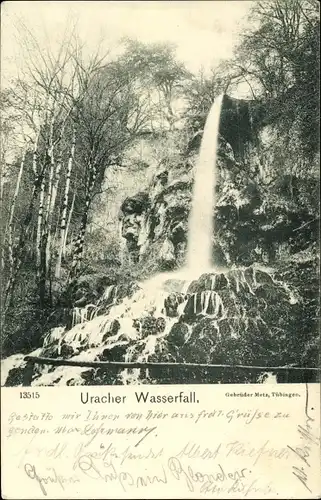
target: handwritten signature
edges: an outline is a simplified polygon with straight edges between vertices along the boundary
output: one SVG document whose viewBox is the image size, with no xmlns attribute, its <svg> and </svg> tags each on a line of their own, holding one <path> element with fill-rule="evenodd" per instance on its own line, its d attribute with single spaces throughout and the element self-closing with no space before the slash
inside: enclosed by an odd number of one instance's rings
<svg viewBox="0 0 321 500">
<path fill-rule="evenodd" d="M 303 440 L 303 445 L 294 447 L 287 445 L 288 448 L 300 459 L 301 463 L 301 467 L 292 466 L 292 473 L 304 486 L 311 494 L 312 492 L 308 484 L 309 477 L 307 472 L 306 467 L 311 467 L 309 460 L 311 453 L 312 449 L 312 445 L 320 446 L 320 439 L 313 432 L 311 423 L 315 421 L 309 414 L 309 397 L 308 386 L 306 383 L 305 417 L 305 426 L 298 425 L 297 429 L 301 440 Z"/>
<path fill-rule="evenodd" d="M 119 472 L 113 462 L 98 460 L 90 454 L 84 454 L 78 458 L 77 465 L 81 472 L 92 479 L 106 481 L 104 482 L 118 481 L 125 492 L 129 486 L 135 486 L 136 488 L 156 483 L 160 483 L 167 484 L 168 481 L 167 468 L 174 479 L 179 480 L 183 479 L 189 491 L 194 491 L 194 484 L 199 483 L 201 487 L 200 491 L 205 493 L 211 491 L 216 482 L 217 483 L 230 481 L 233 485 L 252 473 L 247 468 L 239 469 L 232 471 L 226 471 L 219 463 L 216 471 L 212 473 L 205 473 L 198 471 L 194 471 L 191 466 L 184 467 L 177 457 L 169 457 L 166 468 L 163 464 L 160 467 L 160 473 L 151 476 L 149 475 L 135 477 L 127 471 L 123 471 Z"/>
<path fill-rule="evenodd" d="M 134 477 L 129 471 L 122 471 L 118 472 L 115 466 L 112 462 L 102 461 L 97 462 L 90 454 L 86 454 L 79 457 L 77 461 L 77 464 L 82 473 L 94 480 L 102 480 L 106 482 L 118 481 L 124 492 L 126 492 L 128 486 L 135 486 L 137 489 L 141 486 L 148 486 L 149 484 L 160 483 L 167 484 L 167 477 L 166 472 L 163 466 L 161 466 L 161 475 L 149 475 Z M 101 471 L 100 465 L 105 470 Z"/>
<path fill-rule="evenodd" d="M 195 472 L 190 465 L 185 469 L 177 457 L 170 457 L 168 461 L 168 467 L 175 479 L 179 480 L 183 477 L 190 492 L 194 492 L 194 483 L 202 483 L 200 492 L 208 492 L 216 482 L 224 482 L 229 480 L 235 482 L 246 477 L 244 472 L 252 473 L 245 468 L 232 472 L 226 472 L 220 464 L 218 464 L 218 469 L 216 472 L 208 474 L 209 473 Z"/>
<path fill-rule="evenodd" d="M 44 476 L 41 476 L 37 473 L 36 468 L 34 465 L 27 463 L 24 466 L 25 472 L 30 479 L 37 481 L 42 492 L 47 497 L 47 491 L 45 485 L 52 484 L 58 484 L 64 491 L 65 487 L 64 484 L 69 483 L 73 483 L 72 484 L 80 482 L 80 479 L 76 476 L 71 476 L 67 477 L 57 473 L 54 467 L 49 469 L 50 473 Z"/>
</svg>

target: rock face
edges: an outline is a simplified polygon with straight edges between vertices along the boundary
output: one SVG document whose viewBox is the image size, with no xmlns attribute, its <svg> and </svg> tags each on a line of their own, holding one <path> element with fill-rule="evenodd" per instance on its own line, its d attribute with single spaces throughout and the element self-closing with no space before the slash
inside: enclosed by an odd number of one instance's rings
<svg viewBox="0 0 321 500">
<path fill-rule="evenodd" d="M 132 257 L 132 259 L 135 263 L 139 258 L 139 251 L 141 244 L 138 242 L 141 241 L 141 235 L 144 225 L 144 217 L 148 210 L 150 203 L 148 193 L 140 192 L 137 195 L 131 198 L 126 198 L 122 204 L 121 209 L 124 215 L 122 221 L 121 233 L 123 238 L 125 238 L 127 243 L 127 247 Z"/>
<path fill-rule="evenodd" d="M 84 320 L 69 330 L 55 329 L 46 336 L 38 355 L 55 358 L 60 357 L 77 360 L 144 362 L 164 362 L 181 363 L 177 368 L 113 369 L 107 372 L 85 368 L 72 368 L 60 367 L 53 369 L 36 368 L 32 385 L 76 384 L 80 385 L 142 383 L 220 383 L 257 382 L 265 369 L 245 370 L 234 365 L 269 366 L 299 365 L 305 367 L 317 362 L 315 330 L 318 306 L 311 292 L 316 284 L 316 269 L 302 259 L 290 262 L 281 270 L 269 270 L 252 266 L 223 272 L 206 273 L 193 281 L 185 281 L 173 274 L 166 275 L 158 287 L 151 282 L 142 283 L 131 298 L 126 298 L 111 307 L 108 312 L 89 320 Z M 233 369 L 183 368 L 186 363 L 233 365 Z M 283 381 L 295 381 L 312 380 L 307 373 L 301 372 L 299 380 L 291 369 Z M 23 367 L 10 370 L 7 381 L 20 380 Z M 312 281 L 308 290 L 299 278 L 308 273 Z"/>
<path fill-rule="evenodd" d="M 312 217 L 304 203 L 298 210 L 293 201 L 301 181 L 294 175 L 282 177 L 274 186 L 274 195 L 269 195 L 269 169 L 268 158 L 261 152 L 270 148 L 266 138 L 270 133 L 268 127 L 263 127 L 262 109 L 250 101 L 237 100 L 225 96 L 221 117 L 218 157 L 217 161 L 218 171 L 217 201 L 213 216 L 215 223 L 215 234 L 213 234 L 213 260 L 217 265 L 228 266 L 235 265 L 248 266 L 255 262 L 259 262 L 265 265 L 274 265 L 282 252 L 288 256 L 306 248 L 317 240 L 318 228 L 318 219 L 305 224 Z M 191 207 L 194 170 L 202 134 L 201 129 L 193 138 L 185 151 L 175 163 L 168 162 L 160 165 L 147 191 L 125 200 L 121 208 L 120 220 L 122 237 L 126 240 L 127 252 L 133 263 L 140 263 L 155 272 L 180 268 L 185 262 L 188 232 L 188 219 Z"/>
<path fill-rule="evenodd" d="M 60 357 L 81 361 L 170 362 L 180 363 L 180 367 L 113 370 L 74 368 L 37 368 L 32 385 L 74 385 L 152 383 L 219 383 L 258 382 L 265 369 L 245 370 L 234 365 L 267 366 L 318 366 L 318 261 L 312 257 L 317 253 L 318 221 L 312 219 L 308 205 L 294 206 L 293 197 L 301 182 L 295 175 L 283 176 L 274 187 L 275 197 L 269 195 L 268 165 L 263 162 L 260 152 L 264 144 L 264 133 L 258 127 L 260 110 L 254 109 L 252 103 L 225 98 L 219 139 L 217 201 L 213 216 L 215 223 L 213 238 L 213 260 L 216 270 L 191 279 L 176 272 L 184 267 L 188 236 L 188 219 L 191 206 L 195 162 L 203 131 L 198 131 L 177 160 L 161 162 L 148 189 L 123 200 L 120 213 L 121 233 L 131 265 L 128 275 L 122 270 L 86 276 L 74 283 L 63 306 L 66 314 L 59 327 L 45 334 L 39 356 Z M 299 376 L 289 370 L 278 373 L 279 381 L 316 381 L 311 372 L 300 372 Z M 186 363 L 233 365 L 232 369 L 185 368 Z M 15 364 L 8 374 L 8 383 L 21 380 L 21 368 Z M 144 281 L 144 276 L 159 275 L 160 281 Z"/>
<path fill-rule="evenodd" d="M 134 197 L 125 200 L 121 208 L 121 234 L 126 239 L 127 249 L 133 262 L 150 262 L 154 259 L 153 266 L 159 270 L 169 270 L 178 266 L 184 258 L 186 248 L 188 216 L 190 210 L 192 181 L 189 175 L 177 177 L 180 169 L 170 172 L 161 167 L 154 177 L 148 193 L 139 193 Z"/>
</svg>

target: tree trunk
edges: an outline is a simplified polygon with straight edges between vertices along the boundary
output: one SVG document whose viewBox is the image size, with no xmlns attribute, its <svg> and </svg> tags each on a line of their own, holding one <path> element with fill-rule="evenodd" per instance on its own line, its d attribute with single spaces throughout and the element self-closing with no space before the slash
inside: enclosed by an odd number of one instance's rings
<svg viewBox="0 0 321 500">
<path fill-rule="evenodd" d="M 20 188 L 21 180 L 23 174 L 26 151 L 25 150 L 22 157 L 19 170 L 18 177 L 16 182 L 16 186 L 11 205 L 8 224 L 8 247 L 9 253 L 10 275 L 11 275 L 13 271 L 14 260 L 13 253 L 13 223 L 15 207 Z"/>
<path fill-rule="evenodd" d="M 47 236 L 48 238 L 46 248 L 46 260 L 47 278 L 49 281 L 49 302 L 52 306 L 52 270 L 53 250 L 56 239 L 56 231 L 53 232 L 52 229 L 54 217 L 54 211 L 56 203 L 59 182 L 62 165 L 62 158 L 61 151 L 58 159 L 54 178 L 52 187 L 52 191 L 49 209 L 49 218 L 47 224 Z"/>
<path fill-rule="evenodd" d="M 44 219 L 45 228 L 47 229 L 48 224 L 50 217 L 50 213 L 51 203 L 53 192 L 53 184 L 55 168 L 55 164 L 53 146 L 52 143 L 49 149 L 48 154 L 50 158 L 50 166 L 48 184 L 48 194 L 47 198 L 45 214 Z"/>
<path fill-rule="evenodd" d="M 40 250 L 39 275 L 38 287 L 39 291 L 39 305 L 42 310 L 45 307 L 46 301 L 46 289 L 47 271 L 46 252 L 48 240 L 48 234 L 46 231 L 41 238 Z"/>
<path fill-rule="evenodd" d="M 51 213 L 50 212 L 52 201 L 53 189 L 54 173 L 55 169 L 54 148 L 53 136 L 54 130 L 55 116 L 56 102 L 54 102 L 52 111 L 51 112 L 51 116 L 48 140 L 47 145 L 47 154 L 49 165 L 50 165 L 48 179 L 47 197 L 44 211 L 44 203 L 42 209 L 42 227 L 40 233 L 39 258 L 39 268 L 38 272 L 39 282 L 39 298 L 40 308 L 45 307 L 46 297 L 46 288 L 48 273 L 48 251 Z"/>
<path fill-rule="evenodd" d="M 38 145 L 40 132 L 38 132 L 34 144 L 33 154 L 32 167 L 35 177 L 36 178 L 38 174 L 37 171 L 37 163 L 38 149 Z"/>
<path fill-rule="evenodd" d="M 30 228 L 34 212 L 34 205 L 42 186 L 47 168 L 49 164 L 47 156 L 46 157 L 42 168 L 34 182 L 32 194 L 29 207 L 22 223 L 19 240 L 14 250 L 13 263 L 13 268 L 6 287 L 4 303 L 5 304 L 4 311 L 5 315 L 8 309 L 8 308 L 12 306 L 14 290 L 16 283 L 16 279 L 24 259 L 23 253 L 25 248 L 26 243 L 29 239 Z"/>
<path fill-rule="evenodd" d="M 65 255 L 65 251 L 67 243 L 69 229 L 73 212 L 76 195 L 76 192 L 74 192 L 72 201 L 71 206 L 69 212 L 68 218 L 66 226 L 65 237 L 63 244 L 63 256 Z"/>
<path fill-rule="evenodd" d="M 81 262 L 83 257 L 83 253 L 85 237 L 86 232 L 87 228 L 88 218 L 90 207 L 92 201 L 93 191 L 96 179 L 97 172 L 95 164 L 92 164 L 89 168 L 89 178 L 87 191 L 86 195 L 85 206 L 81 222 L 79 233 L 77 239 L 75 243 L 75 248 L 72 265 L 71 271 L 70 275 L 71 281 L 77 278 L 80 268 Z"/>
<path fill-rule="evenodd" d="M 55 276 L 59 279 L 61 275 L 61 266 L 62 258 L 64 254 L 65 250 L 66 238 L 66 225 L 68 205 L 70 187 L 71 175 L 72 170 L 75 151 L 75 142 L 76 144 L 75 129 L 73 132 L 72 143 L 68 162 L 67 173 L 64 195 L 60 229 L 60 240 L 58 252 L 58 256 L 56 265 Z"/>
<path fill-rule="evenodd" d="M 42 232 L 43 224 L 44 206 L 45 184 L 45 179 L 43 178 L 41 183 L 40 192 L 39 206 L 38 213 L 37 225 L 36 244 L 36 263 L 37 273 L 39 274 L 40 267 L 41 253 L 41 246 Z"/>
</svg>

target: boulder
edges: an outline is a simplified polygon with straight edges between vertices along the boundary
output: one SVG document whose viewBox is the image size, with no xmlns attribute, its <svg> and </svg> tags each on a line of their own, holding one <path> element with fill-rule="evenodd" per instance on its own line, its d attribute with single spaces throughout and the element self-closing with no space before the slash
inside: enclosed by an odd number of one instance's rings
<svg viewBox="0 0 321 500">
<path fill-rule="evenodd" d="M 185 296 L 181 293 L 173 292 L 168 295 L 168 296 L 164 301 L 164 307 L 166 312 L 166 316 L 170 317 L 174 317 L 178 316 L 178 306 L 185 300 Z"/>
<path fill-rule="evenodd" d="M 187 339 L 189 331 L 188 325 L 184 323 L 178 322 L 173 325 L 167 338 L 168 343 L 178 347 L 184 345 Z"/>
</svg>

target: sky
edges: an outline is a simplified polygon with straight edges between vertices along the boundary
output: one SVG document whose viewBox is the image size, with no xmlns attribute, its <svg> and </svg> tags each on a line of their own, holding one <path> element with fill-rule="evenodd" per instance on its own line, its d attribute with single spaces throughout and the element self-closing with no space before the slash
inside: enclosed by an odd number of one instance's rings
<svg viewBox="0 0 321 500">
<path fill-rule="evenodd" d="M 10 80 L 18 76 L 27 64 L 25 39 L 23 33 L 19 28 L 22 22 L 38 41 L 39 45 L 45 51 L 48 45 L 53 53 L 57 51 L 65 32 L 70 32 L 73 23 L 77 22 L 77 31 L 82 41 L 85 41 L 87 53 L 95 52 L 100 40 L 103 39 L 102 52 L 114 51 L 116 54 L 120 46 L 120 40 L 124 37 L 135 38 L 145 43 L 170 42 L 177 46 L 177 58 L 185 63 L 188 70 L 195 73 L 202 68 L 207 71 L 223 60 L 231 57 L 241 31 L 246 24 L 246 19 L 253 2 L 243 0 L 169 1 L 29 1 L 8 0 L 2 3 L 1 35 L 1 87 L 10 86 Z M 17 132 L 12 139 L 20 144 L 18 140 L 20 136 Z M 12 148 L 12 157 L 16 154 Z"/>
<path fill-rule="evenodd" d="M 44 48 L 48 43 L 54 50 L 66 29 L 72 20 L 77 20 L 77 30 L 84 41 L 88 51 L 94 50 L 102 36 L 104 38 L 103 48 L 117 50 L 121 38 L 127 36 L 145 42 L 168 41 L 177 44 L 177 58 L 184 62 L 190 71 L 196 72 L 202 67 L 207 71 L 221 61 L 231 56 L 239 34 L 246 22 L 246 17 L 253 2 L 241 0 L 176 1 L 79 1 L 75 2 L 63 1 L 6 1 L 2 4 L 2 38 L 1 43 L 2 85 L 5 86 L 9 80 L 17 75 L 18 68 L 23 68 L 25 57 L 23 53 L 23 35 L 17 31 L 18 19 L 22 20 Z"/>
</svg>

